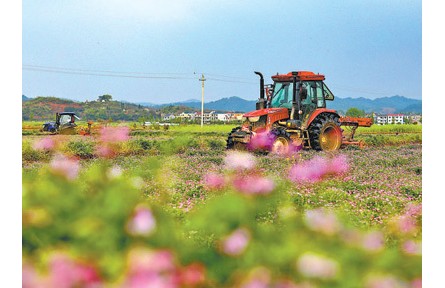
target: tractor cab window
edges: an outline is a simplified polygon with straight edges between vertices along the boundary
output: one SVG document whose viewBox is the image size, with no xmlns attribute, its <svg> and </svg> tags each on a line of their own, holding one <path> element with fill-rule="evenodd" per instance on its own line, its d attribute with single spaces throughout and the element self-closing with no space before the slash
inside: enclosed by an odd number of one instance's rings
<svg viewBox="0 0 445 288">
<path fill-rule="evenodd" d="M 292 99 L 293 83 L 289 82 L 276 82 L 275 85 L 273 94 L 271 102 L 271 107 L 276 108 L 282 107 L 285 108 L 291 109 L 292 107 Z"/>
<path fill-rule="evenodd" d="M 319 81 L 307 81 L 303 82 L 303 87 L 305 87 L 307 91 L 307 97 L 304 99 L 302 99 L 302 104 L 303 108 L 305 106 L 313 108 L 311 109 L 318 108 L 324 108 L 326 107 L 325 103 L 325 99 L 323 93 L 323 82 Z"/>
<path fill-rule="evenodd" d="M 334 96 L 333 94 L 325 84 L 323 82 L 323 86 L 324 98 L 326 100 L 330 100 L 330 101 L 334 100 Z"/>
<path fill-rule="evenodd" d="M 71 115 L 61 115 L 60 120 L 60 125 L 62 125 L 67 124 L 71 122 Z"/>
</svg>

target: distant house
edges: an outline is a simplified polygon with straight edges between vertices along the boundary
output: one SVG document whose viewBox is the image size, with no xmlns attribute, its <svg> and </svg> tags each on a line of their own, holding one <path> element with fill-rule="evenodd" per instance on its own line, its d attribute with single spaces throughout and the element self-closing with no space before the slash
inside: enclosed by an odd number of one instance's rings
<svg viewBox="0 0 445 288">
<path fill-rule="evenodd" d="M 375 114 L 374 117 L 374 123 L 379 125 L 392 124 L 404 124 L 406 123 L 405 118 L 406 120 L 407 116 L 403 114 Z"/>
<path fill-rule="evenodd" d="M 217 116 L 217 120 L 227 122 L 230 120 L 231 116 L 231 114 L 229 113 L 218 113 Z"/>
<path fill-rule="evenodd" d="M 173 114 L 166 114 L 162 119 L 165 121 L 170 121 L 176 118 L 177 117 Z"/>
<path fill-rule="evenodd" d="M 388 120 L 387 115 L 385 115 L 375 114 L 374 117 L 374 123 L 380 125 L 384 125 L 388 123 Z"/>
<path fill-rule="evenodd" d="M 403 114 L 389 114 L 387 115 L 388 119 L 387 123 L 390 124 L 404 124 L 404 119 L 405 115 Z"/>
</svg>

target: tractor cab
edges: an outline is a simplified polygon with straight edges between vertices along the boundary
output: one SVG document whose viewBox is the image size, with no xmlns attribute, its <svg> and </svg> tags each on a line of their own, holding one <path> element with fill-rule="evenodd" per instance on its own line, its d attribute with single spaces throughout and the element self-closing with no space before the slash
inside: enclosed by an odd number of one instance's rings
<svg viewBox="0 0 445 288">
<path fill-rule="evenodd" d="M 59 113 L 56 113 L 56 117 L 55 122 L 48 122 L 43 125 L 43 131 L 47 131 L 52 133 L 65 134 L 76 134 L 76 130 L 77 124 L 74 122 L 81 119 L 73 112 L 63 112 Z"/>
<path fill-rule="evenodd" d="M 323 81 L 325 79 L 324 75 L 316 74 L 306 71 L 299 71 L 286 74 L 272 76 L 273 84 L 265 87 L 265 89 L 267 96 L 265 103 L 266 108 L 287 108 L 290 120 L 294 120 L 295 124 L 291 126 L 297 125 L 299 128 L 301 125 L 308 126 L 308 121 L 312 113 L 318 109 L 322 109 L 326 108 L 326 100 L 331 101 L 335 99 L 333 94 Z"/>
</svg>

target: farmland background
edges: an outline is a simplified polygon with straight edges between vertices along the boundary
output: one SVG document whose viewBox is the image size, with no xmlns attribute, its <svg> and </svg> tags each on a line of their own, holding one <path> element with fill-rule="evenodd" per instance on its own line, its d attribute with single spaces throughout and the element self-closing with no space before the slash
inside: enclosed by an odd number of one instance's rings
<svg viewBox="0 0 445 288">
<path fill-rule="evenodd" d="M 107 127 L 93 127 L 93 136 L 42 135 L 40 122 L 23 122 L 22 151 L 23 183 L 23 279 L 32 285 L 64 282 L 73 285 L 135 286 L 139 283 L 159 283 L 165 287 L 269 287 L 384 287 L 420 287 L 421 277 L 422 129 L 420 125 L 389 125 L 358 129 L 356 138 L 367 143 L 364 148 L 349 146 L 335 153 L 301 150 L 287 157 L 254 153 L 230 154 L 225 149 L 225 139 L 232 126 L 227 125 L 152 127 L 141 127 L 139 123 L 106 123 Z M 299 178 L 294 172 L 303 167 L 308 171 L 326 171 L 313 177 Z"/>
</svg>

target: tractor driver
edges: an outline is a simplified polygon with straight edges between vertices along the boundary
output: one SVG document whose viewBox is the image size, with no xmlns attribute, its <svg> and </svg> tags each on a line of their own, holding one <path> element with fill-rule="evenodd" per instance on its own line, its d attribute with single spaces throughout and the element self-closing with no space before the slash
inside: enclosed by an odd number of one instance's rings
<svg viewBox="0 0 445 288">
<path fill-rule="evenodd" d="M 301 108 L 303 119 L 313 111 L 315 110 L 316 106 L 312 98 L 314 96 L 312 92 L 313 89 L 311 89 L 312 86 L 310 82 L 300 82 L 299 97 L 300 95 L 301 104 Z M 308 90 L 307 87 L 311 87 Z"/>
</svg>

